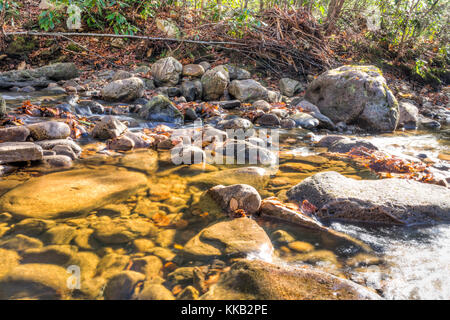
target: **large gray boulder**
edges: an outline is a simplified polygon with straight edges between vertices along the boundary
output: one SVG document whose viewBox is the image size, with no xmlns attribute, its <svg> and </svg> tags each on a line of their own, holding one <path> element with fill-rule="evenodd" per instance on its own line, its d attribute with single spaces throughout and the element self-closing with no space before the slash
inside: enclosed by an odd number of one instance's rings
<svg viewBox="0 0 450 320">
<path fill-rule="evenodd" d="M 270 263 L 258 260 L 242 260 L 233 264 L 230 271 L 222 275 L 218 283 L 210 288 L 208 292 L 199 298 L 202 300 L 363 300 L 382 299 L 377 294 L 362 286 L 348 280 L 334 276 L 328 273 L 311 268 L 291 267 Z"/>
<path fill-rule="evenodd" d="M 0 88 L 5 89 L 13 87 L 25 87 L 29 86 L 38 87 L 47 87 L 52 81 L 69 80 L 78 77 L 79 70 L 74 63 L 58 63 L 34 69 L 24 70 L 14 70 L 0 73 Z"/>
<path fill-rule="evenodd" d="M 168 57 L 159 60 L 152 65 L 151 70 L 156 85 L 161 86 L 174 86 L 178 84 L 183 68 L 182 64 L 172 57 Z"/>
<path fill-rule="evenodd" d="M 144 93 L 144 82 L 139 78 L 135 77 L 131 77 L 126 79 L 113 81 L 103 87 L 101 91 L 101 95 L 104 100 L 111 101 L 124 101 L 122 102 L 132 101 L 142 97 Z"/>
<path fill-rule="evenodd" d="M 306 199 L 318 208 L 316 215 L 321 219 L 340 220 L 358 222 L 407 225 L 430 224 L 450 222 L 450 190 L 446 187 L 403 179 L 359 180 L 347 178 L 336 172 L 322 172 L 306 179 L 289 190 L 287 196 L 289 200 L 301 203 Z"/>
<path fill-rule="evenodd" d="M 26 161 L 41 160 L 43 157 L 43 151 L 41 147 L 31 142 L 5 142 L 0 144 L 0 162 L 7 163 L 13 162 Z"/>
<path fill-rule="evenodd" d="M 395 131 L 399 116 L 398 103 L 395 97 L 386 85 L 386 81 L 379 69 L 373 66 L 342 66 L 342 67 L 328 71 L 322 74 L 311 83 L 306 90 L 305 99 L 311 102 L 319 108 L 321 113 L 330 118 L 334 123 L 343 122 L 347 124 L 356 123 L 361 127 L 371 131 L 386 132 Z"/>
<path fill-rule="evenodd" d="M 163 95 L 157 95 L 150 100 L 142 109 L 139 114 L 139 116 L 147 120 L 154 121 L 173 123 L 182 123 L 184 119 L 183 115 L 167 97 Z"/>
<path fill-rule="evenodd" d="M 269 100 L 268 90 L 264 87 L 258 82 L 252 79 L 247 79 L 245 80 L 233 80 L 230 85 L 228 89 L 229 93 L 237 99 L 243 102 L 248 102 L 252 103 L 258 100 Z"/>
<path fill-rule="evenodd" d="M 219 100 L 224 94 L 224 92 L 228 85 L 230 80 L 228 71 L 223 65 L 219 65 L 205 72 L 201 79 L 201 81 L 203 88 L 203 96 L 206 101 Z"/>
</svg>

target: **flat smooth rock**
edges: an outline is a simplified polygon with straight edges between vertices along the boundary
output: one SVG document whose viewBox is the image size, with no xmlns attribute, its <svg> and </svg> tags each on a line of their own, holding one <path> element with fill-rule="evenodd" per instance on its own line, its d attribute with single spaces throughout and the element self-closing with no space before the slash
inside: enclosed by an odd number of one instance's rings
<svg viewBox="0 0 450 320">
<path fill-rule="evenodd" d="M 323 219 L 373 223 L 410 225 L 444 223 L 450 221 L 450 189 L 436 185 L 403 179 L 359 180 L 348 178 L 336 172 L 319 173 L 306 179 L 289 190 L 287 196 L 289 200 L 301 203 L 306 199 L 318 208 L 316 214 L 318 218 Z"/>
<path fill-rule="evenodd" d="M 376 300 L 381 299 L 377 294 L 360 285 L 348 280 L 337 277 L 322 271 L 310 268 L 287 267 L 257 260 L 243 260 L 235 263 L 232 267 L 230 271 L 222 275 L 218 283 L 212 287 L 207 293 L 200 297 L 201 300 L 318 300 Z"/>
<path fill-rule="evenodd" d="M 0 198 L 0 207 L 2 211 L 7 212 L 18 218 L 41 218 L 48 219 L 79 215 L 113 202 L 119 202 L 126 199 L 130 196 L 146 186 L 147 182 L 146 176 L 140 173 L 123 170 L 117 170 L 111 167 L 111 169 L 83 169 L 53 173 L 36 178 L 31 179 L 8 192 Z"/>
<path fill-rule="evenodd" d="M 13 162 L 24 161 L 41 160 L 43 157 L 43 151 L 41 147 L 31 142 L 5 142 L 0 144 L 0 162 L 7 163 Z"/>
<path fill-rule="evenodd" d="M 67 280 L 70 275 L 64 268 L 58 266 L 47 264 L 27 264 L 18 266 L 0 278 L 0 299 L 4 300 L 9 299 L 34 299 L 47 300 L 60 299 L 68 296 L 69 290 L 67 286 Z"/>
<path fill-rule="evenodd" d="M 25 126 L 16 126 L 12 127 L 0 128 L 0 141 L 7 142 L 22 142 L 26 140 L 30 134 L 30 133 L 29 129 Z"/>
<path fill-rule="evenodd" d="M 220 222 L 204 229 L 186 243 L 183 252 L 186 256 L 201 260 L 205 259 L 209 259 L 220 256 L 244 256 L 250 253 L 263 251 L 272 252 L 273 248 L 272 244 L 268 236 L 262 228 L 253 220 L 246 217 Z"/>
</svg>

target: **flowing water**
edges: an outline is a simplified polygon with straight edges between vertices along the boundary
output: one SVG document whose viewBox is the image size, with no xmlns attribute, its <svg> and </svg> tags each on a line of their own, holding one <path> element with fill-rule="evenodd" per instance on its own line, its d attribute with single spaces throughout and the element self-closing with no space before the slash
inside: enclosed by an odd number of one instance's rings
<svg viewBox="0 0 450 320">
<path fill-rule="evenodd" d="M 303 130 L 294 129 L 280 132 L 280 158 L 278 167 L 264 169 L 271 175 L 263 181 L 232 175 L 236 166 L 192 165 L 173 166 L 167 153 L 159 153 L 158 168 L 155 173 L 146 159 L 155 155 L 146 151 L 130 152 L 111 156 L 95 152 L 78 161 L 71 170 L 83 168 L 113 170 L 117 168 L 147 173 L 149 191 L 139 193 L 122 202 L 120 209 L 108 210 L 97 209 L 82 217 L 55 220 L 56 226 L 74 226 L 78 231 L 90 228 L 91 224 L 103 220 L 112 223 L 122 220 L 140 220 L 152 222 L 157 228 L 157 232 L 151 238 L 154 246 L 163 248 L 166 252 L 159 257 L 166 262 L 170 261 L 169 255 L 179 253 L 185 243 L 200 230 L 212 222 L 222 218 L 212 211 L 208 212 L 208 204 L 202 204 L 202 195 L 209 187 L 219 184 L 249 183 L 257 188 L 263 198 L 275 196 L 284 201 L 286 191 L 309 176 L 322 171 L 336 171 L 348 177 L 359 179 L 377 179 L 373 173 L 350 162 L 340 161 L 319 155 L 325 150 L 312 147 Z M 358 253 L 354 248 L 343 245 L 307 230 L 277 222 L 257 220 L 273 241 L 275 249 L 274 258 L 263 248 L 249 258 L 268 260 L 283 264 L 296 265 L 308 264 L 354 281 L 374 289 L 385 299 L 450 299 L 450 225 L 445 225 L 417 228 L 353 225 L 338 223 L 330 224 L 333 229 L 346 233 L 369 244 L 375 252 L 369 254 Z M 423 153 L 430 159 L 438 159 L 439 154 L 450 154 L 449 140 L 441 140 L 436 133 L 416 131 L 366 137 L 382 148 L 394 154 L 413 156 Z M 131 243 L 100 243 L 82 245 L 79 239 L 73 237 L 67 243 L 63 241 L 58 243 L 78 246 L 77 250 L 93 252 L 100 257 L 111 252 L 133 257 L 140 255 Z M 33 177 L 51 173 L 38 167 L 29 167 L 2 179 L 0 183 L 0 195 Z M 277 235 L 277 230 L 284 230 L 297 240 L 314 249 L 301 253 L 291 250 Z M 0 223 L 0 243 L 17 235 L 14 231 L 15 220 Z M 43 99 L 36 95 L 13 94 L 4 96 L 8 101 L 19 103 L 25 99 Z M 102 145 L 93 143 L 82 146 L 86 149 L 94 149 Z M 179 261 L 177 267 L 190 265 L 190 261 Z M 51 245 L 45 235 L 34 236 Z"/>
</svg>

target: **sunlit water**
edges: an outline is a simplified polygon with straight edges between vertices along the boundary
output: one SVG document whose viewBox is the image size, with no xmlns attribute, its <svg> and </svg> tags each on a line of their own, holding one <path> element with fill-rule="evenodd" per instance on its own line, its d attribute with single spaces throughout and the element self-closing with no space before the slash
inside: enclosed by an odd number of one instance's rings
<svg viewBox="0 0 450 320">
<path fill-rule="evenodd" d="M 361 275 L 366 278 L 367 284 L 377 289 L 381 289 L 385 298 L 390 299 L 450 299 L 450 225 L 444 225 L 414 229 L 399 227 L 366 228 L 333 223 L 333 228 L 359 238 L 374 247 L 386 260 L 387 269 L 371 266 L 366 274 Z"/>
<path fill-rule="evenodd" d="M 332 223 L 332 228 L 348 234 L 369 244 L 376 251 L 373 255 L 382 258 L 382 263 L 358 267 L 349 267 L 348 261 L 356 254 L 354 248 L 346 247 L 323 238 L 307 230 L 273 221 L 258 221 L 270 236 L 276 230 L 286 230 L 298 241 L 306 242 L 314 246 L 314 251 L 307 255 L 294 254 L 281 244 L 274 242 L 275 254 L 265 247 L 247 258 L 258 259 L 289 265 L 310 264 L 337 275 L 345 277 L 374 289 L 383 297 L 389 299 L 450 299 L 450 225 L 417 228 L 347 225 L 340 223 Z M 181 215 L 190 210 L 191 199 L 197 197 L 213 185 L 219 184 L 246 183 L 242 181 L 235 181 L 227 176 L 217 179 L 211 178 L 205 167 L 192 169 L 188 166 L 175 167 L 168 162 L 160 160 L 158 172 L 149 175 L 151 191 L 157 191 L 151 197 L 152 203 L 158 212 L 164 215 Z M 364 168 L 360 168 L 351 163 L 329 159 L 323 163 L 308 163 L 297 172 L 278 170 L 271 173 L 270 179 L 266 185 L 258 189 L 262 197 L 276 196 L 283 200 L 284 192 L 307 177 L 321 171 L 333 170 L 354 178 L 375 178 Z M 416 157 L 419 153 L 425 153 L 430 158 L 437 158 L 439 154 L 449 152 L 448 142 L 439 140 L 436 134 L 425 132 L 412 132 L 389 135 L 365 137 L 384 150 L 396 155 Z M 291 156 L 307 157 L 322 152 L 313 147 L 309 140 L 301 138 L 303 130 L 282 131 L 280 150 Z M 182 246 L 196 233 L 211 222 L 209 218 L 203 222 L 197 219 L 189 220 L 187 228 L 178 231 L 177 244 Z M 104 166 L 122 166 L 120 160 L 122 156 L 113 157 L 87 158 L 78 162 L 74 168 L 86 167 L 97 168 Z M 28 168 L 3 180 L 11 180 L 26 181 L 30 175 L 39 175 L 47 173 L 35 168 Z M 8 100 L 15 101 L 19 104 L 20 100 L 37 98 L 35 94 L 11 94 L 4 97 Z M 114 246 L 114 250 L 122 250 L 128 254 L 132 254 L 128 246 Z M 134 208 L 140 197 L 125 202 L 128 207 Z M 280 165 L 290 164 L 292 159 L 281 156 Z M 217 167 L 213 170 L 225 170 L 231 167 L 223 166 Z M 285 143 L 287 138 L 293 138 L 294 142 Z M 170 248 L 175 254 L 179 251 L 176 247 Z M 178 202 L 176 206 L 172 203 L 175 197 Z M 167 229 L 160 226 L 159 233 Z M 320 134 L 312 139 L 320 140 Z M 64 220 L 57 223 L 65 224 Z"/>
</svg>

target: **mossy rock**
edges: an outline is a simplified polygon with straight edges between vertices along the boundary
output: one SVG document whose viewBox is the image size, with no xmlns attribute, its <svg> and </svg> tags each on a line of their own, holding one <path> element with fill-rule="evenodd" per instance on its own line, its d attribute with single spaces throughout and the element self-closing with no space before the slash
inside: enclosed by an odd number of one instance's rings
<svg viewBox="0 0 450 320">
<path fill-rule="evenodd" d="M 28 53 L 32 51 L 36 48 L 36 44 L 35 40 L 30 37 L 17 36 L 14 39 L 8 46 L 5 51 L 8 55 L 19 56 L 21 56 Z"/>
</svg>

